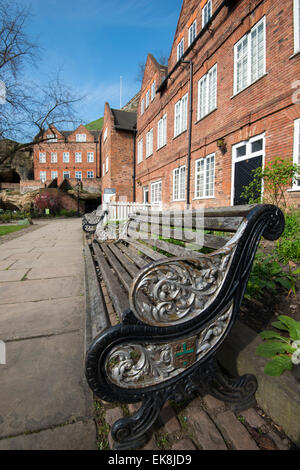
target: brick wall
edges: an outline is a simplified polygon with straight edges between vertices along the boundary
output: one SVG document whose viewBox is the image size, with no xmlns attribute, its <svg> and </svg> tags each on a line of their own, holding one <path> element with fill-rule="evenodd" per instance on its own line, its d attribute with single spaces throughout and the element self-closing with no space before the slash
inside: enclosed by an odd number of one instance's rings
<svg viewBox="0 0 300 470">
<path fill-rule="evenodd" d="M 105 103 L 102 137 L 101 138 L 101 157 L 102 195 L 105 188 L 114 188 L 116 191 L 116 201 L 125 198 L 129 201 L 133 202 L 133 173 L 134 167 L 133 163 L 134 157 L 134 132 L 116 129 L 113 114 L 108 103 Z M 106 159 L 108 159 L 108 165 L 106 165 Z M 104 134 L 106 137 L 104 141 Z"/>
<path fill-rule="evenodd" d="M 300 103 L 293 103 L 292 96 L 295 91 L 292 87 L 293 82 L 300 79 L 300 54 L 294 55 L 293 1 L 289 0 L 283 3 L 278 0 L 255 0 L 251 2 L 245 0 L 232 2 L 231 8 L 224 7 L 210 26 L 195 43 L 190 52 L 184 59 L 193 61 L 193 101 L 190 190 L 192 205 L 219 206 L 230 205 L 232 201 L 234 167 L 233 162 L 233 145 L 261 134 L 265 134 L 265 164 L 278 156 L 293 161 L 294 120 L 300 118 Z M 137 143 L 142 137 L 144 142 L 144 155 L 143 162 L 136 165 L 136 180 L 137 200 L 141 202 L 143 195 L 143 188 L 155 181 L 162 179 L 162 195 L 163 203 L 171 207 L 184 206 L 184 202 L 176 203 L 172 200 L 173 186 L 173 170 L 181 165 L 187 164 L 188 130 L 174 138 L 174 104 L 187 93 L 190 100 L 189 77 L 189 64 L 181 64 L 174 72 L 161 93 L 157 93 L 154 100 L 142 116 L 139 108 L 137 126 Z M 239 93 L 234 94 L 234 45 L 264 17 L 266 22 L 266 74 Z M 193 19 L 197 18 L 197 33 L 201 31 L 202 7 L 206 3 L 191 0 L 184 1 L 169 59 L 169 73 L 177 62 L 177 43 L 184 36 L 186 51 L 188 42 L 188 27 Z M 201 119 L 197 118 L 198 94 L 198 81 L 217 63 L 217 108 Z M 195 161 L 213 153 L 215 154 L 214 197 L 195 200 Z M 157 151 L 157 122 L 166 112 L 167 116 L 167 145 Z M 140 98 L 157 70 L 148 57 Z M 145 159 L 146 133 L 153 127 L 153 155 Z M 300 204 L 300 192 L 288 192 L 294 204 Z M 224 139 L 227 149 L 225 153 L 219 149 L 217 143 L 219 139 Z M 222 2 L 213 0 L 213 13 Z"/>
<path fill-rule="evenodd" d="M 81 124 L 74 132 L 67 135 L 67 138 L 55 128 L 55 133 L 57 137 L 57 142 L 45 142 L 34 145 L 34 176 L 35 180 L 40 180 L 40 171 L 46 171 L 46 178 L 49 183 L 52 179 L 51 174 L 52 171 L 57 171 L 59 184 L 64 180 L 63 172 L 68 171 L 70 175 L 70 178 L 75 178 L 76 171 L 81 171 L 82 178 L 87 178 L 88 176 L 87 172 L 92 172 L 95 179 L 99 174 L 99 167 L 100 163 L 99 152 L 99 143 L 95 143 L 94 136 Z M 76 134 L 86 134 L 86 142 L 76 142 Z M 42 164 L 39 160 L 39 156 L 40 152 L 46 152 L 46 162 Z M 82 156 L 82 162 L 75 162 L 75 152 L 81 152 Z M 94 162 L 87 162 L 87 156 L 88 152 L 94 152 Z M 63 162 L 63 152 L 69 152 L 69 163 Z M 57 153 L 57 163 L 51 163 L 51 153 Z M 50 131 L 46 131 L 45 135 L 50 134 Z"/>
</svg>

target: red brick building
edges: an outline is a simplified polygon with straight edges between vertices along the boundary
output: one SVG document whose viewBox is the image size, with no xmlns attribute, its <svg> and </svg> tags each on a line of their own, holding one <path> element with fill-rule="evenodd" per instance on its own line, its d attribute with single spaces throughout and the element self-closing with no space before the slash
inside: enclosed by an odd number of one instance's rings
<svg viewBox="0 0 300 470">
<path fill-rule="evenodd" d="M 85 126 L 81 125 L 73 131 L 62 131 L 53 127 L 45 132 L 43 137 L 48 140 L 34 145 L 34 179 L 43 182 L 49 182 L 57 178 L 58 185 L 65 179 L 80 179 L 84 185 L 97 186 L 99 191 L 100 185 L 100 131 L 88 131 Z"/>
<path fill-rule="evenodd" d="M 110 108 L 109 104 L 105 103 L 103 126 L 101 136 L 101 177 L 102 195 L 108 189 L 115 189 L 116 202 L 125 198 L 129 201 L 133 201 L 135 197 L 134 192 L 134 176 L 136 117 L 136 112 L 114 109 Z"/>
<path fill-rule="evenodd" d="M 161 201 L 170 208 L 185 207 L 188 202 L 194 206 L 224 206 L 242 203 L 241 191 L 251 180 L 252 170 L 278 157 L 300 164 L 300 0 L 193 0 L 184 0 L 166 70 L 149 53 L 142 84 L 137 120 L 136 151 L 136 200 Z M 288 191 L 292 204 L 300 205 L 300 183 L 295 181 Z"/>
</svg>

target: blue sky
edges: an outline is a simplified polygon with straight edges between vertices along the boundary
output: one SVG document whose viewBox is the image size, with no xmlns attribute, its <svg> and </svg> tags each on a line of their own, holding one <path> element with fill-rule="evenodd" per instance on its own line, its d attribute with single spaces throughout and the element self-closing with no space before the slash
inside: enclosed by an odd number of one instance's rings
<svg viewBox="0 0 300 470">
<path fill-rule="evenodd" d="M 30 0 L 33 15 L 28 30 L 30 34 L 42 48 L 41 60 L 34 70 L 35 79 L 45 80 L 59 69 L 64 82 L 80 95 L 88 95 L 80 105 L 80 116 L 84 124 L 103 116 L 105 100 L 114 108 L 120 108 L 120 76 L 122 76 L 122 105 L 129 101 L 139 89 L 139 84 L 136 80 L 138 73 L 138 64 L 145 61 L 149 51 L 157 58 L 169 55 L 182 3 L 182 0 L 90 0 L 86 2 L 79 0 Z M 27 69 L 26 73 L 29 77 L 33 71 Z"/>
</svg>

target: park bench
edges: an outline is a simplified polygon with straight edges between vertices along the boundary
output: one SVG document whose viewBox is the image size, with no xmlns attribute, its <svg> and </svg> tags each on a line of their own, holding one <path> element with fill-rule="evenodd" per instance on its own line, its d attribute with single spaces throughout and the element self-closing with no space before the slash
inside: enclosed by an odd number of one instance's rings
<svg viewBox="0 0 300 470">
<path fill-rule="evenodd" d="M 86 247 L 87 277 L 92 278 L 94 289 L 90 294 L 90 321 L 92 325 L 86 341 L 86 376 L 88 384 L 96 396 L 105 401 L 127 404 L 141 402 L 137 413 L 114 422 L 111 431 L 115 449 L 140 449 L 150 437 L 152 426 L 159 416 L 164 403 L 168 400 L 182 401 L 196 392 L 203 395 L 208 393 L 228 403 L 236 412 L 254 405 L 257 386 L 256 378 L 251 373 L 235 378 L 228 377 L 221 369 L 216 359 L 216 354 L 234 324 L 246 287 L 254 258 L 261 236 L 269 240 L 277 240 L 284 229 L 284 215 L 275 205 L 252 205 L 187 211 L 183 214 L 179 211 L 150 212 L 140 211 L 131 216 L 125 224 L 119 225 L 117 238 L 113 238 L 111 226 L 99 224 L 95 233 L 95 239 Z M 120 321 L 114 326 L 110 326 L 102 285 L 107 291 Z M 202 250 L 200 239 L 204 237 Z"/>
<path fill-rule="evenodd" d="M 88 234 L 92 234 L 95 233 L 96 228 L 98 224 L 102 221 L 107 213 L 107 211 L 100 209 L 102 208 L 97 208 L 97 209 L 90 213 L 85 213 L 82 219 L 82 227 L 84 231 Z"/>
</svg>

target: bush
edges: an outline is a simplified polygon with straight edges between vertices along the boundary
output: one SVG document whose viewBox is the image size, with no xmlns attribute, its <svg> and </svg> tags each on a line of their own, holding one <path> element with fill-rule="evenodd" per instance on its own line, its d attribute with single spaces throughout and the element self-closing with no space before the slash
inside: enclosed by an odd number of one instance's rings
<svg viewBox="0 0 300 470">
<path fill-rule="evenodd" d="M 285 223 L 286 223 L 284 232 L 280 238 L 277 242 L 275 251 L 277 256 L 279 260 L 285 263 L 292 261 L 300 264 L 300 210 L 296 211 L 292 211 L 289 213 L 285 214 Z"/>
<path fill-rule="evenodd" d="M 254 298 L 259 299 L 263 298 L 266 290 L 272 294 L 276 293 L 277 289 L 281 287 L 289 293 L 294 292 L 295 294 L 295 283 L 300 280 L 299 270 L 292 271 L 290 268 L 288 273 L 281 266 L 274 256 L 270 255 L 266 256 L 263 252 L 258 252 L 255 258 L 250 276 L 245 294 L 245 298 L 248 299 Z"/>
<path fill-rule="evenodd" d="M 69 217 L 73 217 L 77 216 L 77 211 L 75 210 L 71 210 L 61 209 L 59 213 L 60 216 Z"/>
</svg>

